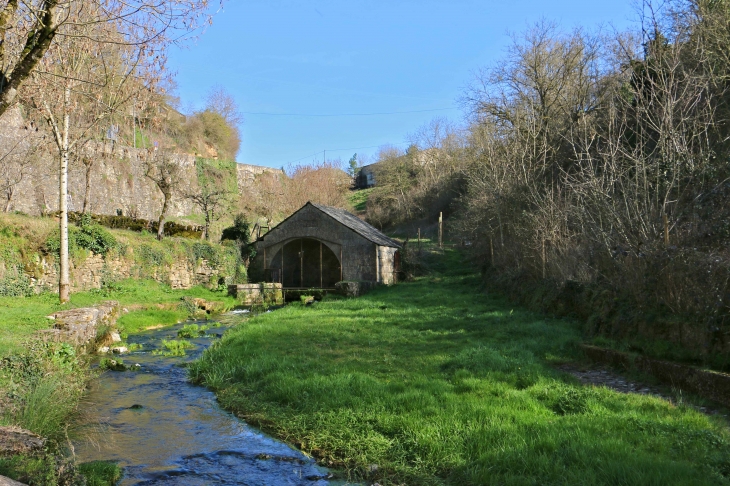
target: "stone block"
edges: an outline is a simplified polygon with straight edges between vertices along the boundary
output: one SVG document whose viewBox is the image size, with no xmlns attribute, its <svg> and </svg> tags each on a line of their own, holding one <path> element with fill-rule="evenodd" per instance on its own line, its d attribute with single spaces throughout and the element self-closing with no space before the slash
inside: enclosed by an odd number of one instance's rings
<svg viewBox="0 0 730 486">
<path fill-rule="evenodd" d="M 17 427 L 9 426 L 0 426 L 0 455 L 26 454 L 36 452 L 41 450 L 45 444 L 45 439 L 29 431 Z"/>
<path fill-rule="evenodd" d="M 279 304 L 283 303 L 283 292 L 281 283 L 252 283 L 247 284 L 237 284 L 228 286 L 228 295 L 236 298 L 242 305 L 252 305 L 258 303 Z"/>
<path fill-rule="evenodd" d="M 103 326 L 111 327 L 115 324 L 119 314 L 119 303 L 115 301 L 106 301 L 93 307 L 66 310 L 55 313 L 47 317 L 55 320 L 53 336 L 52 340 L 56 341 L 65 342 L 78 346 L 82 346 L 96 339 L 98 329 Z"/>
<path fill-rule="evenodd" d="M 347 297 L 358 297 L 366 293 L 375 287 L 378 283 L 371 281 L 342 281 L 336 283 L 335 287 L 338 293 Z"/>
</svg>

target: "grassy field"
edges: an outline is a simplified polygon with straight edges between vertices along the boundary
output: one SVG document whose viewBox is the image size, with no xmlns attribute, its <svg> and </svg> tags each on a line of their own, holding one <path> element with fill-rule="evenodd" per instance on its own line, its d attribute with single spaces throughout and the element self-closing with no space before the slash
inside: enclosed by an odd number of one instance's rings
<svg viewBox="0 0 730 486">
<path fill-rule="evenodd" d="M 496 484 L 523 485 L 604 485 L 730 484 L 730 436 L 726 423 L 654 397 L 620 394 L 607 389 L 583 386 L 554 368 L 556 364 L 581 360 L 579 326 L 567 320 L 548 319 L 510 306 L 505 300 L 479 291 L 479 279 L 461 260 L 457 252 L 450 251 L 430 264 L 432 275 L 389 288 L 381 288 L 359 299 L 329 299 L 309 307 L 294 305 L 251 319 L 231 331 L 189 370 L 193 379 L 214 389 L 222 405 L 260 427 L 318 457 L 322 463 L 384 485 Z"/>
<path fill-rule="evenodd" d="M 349 198 L 350 202 L 356 212 L 362 212 L 366 211 L 367 207 L 367 200 L 369 195 L 372 191 L 372 187 L 367 189 L 362 189 L 349 192 Z"/>
<path fill-rule="evenodd" d="M 70 305 L 63 306 L 59 304 L 57 295 L 48 293 L 27 297 L 0 297 L 0 357 L 22 350 L 23 343 L 38 330 L 52 328 L 53 322 L 45 317 L 62 309 L 85 307 L 107 300 L 116 300 L 130 311 L 121 316 L 117 324 L 124 331 L 131 333 L 153 326 L 174 324 L 187 318 L 191 311 L 181 304 L 183 297 L 195 297 L 213 301 L 223 301 L 226 307 L 232 307 L 236 304 L 235 299 L 228 297 L 223 293 L 209 290 L 203 287 L 197 287 L 186 290 L 172 290 L 166 285 L 150 280 L 126 280 L 114 284 L 112 288 L 75 293 L 71 295 Z"/>
</svg>

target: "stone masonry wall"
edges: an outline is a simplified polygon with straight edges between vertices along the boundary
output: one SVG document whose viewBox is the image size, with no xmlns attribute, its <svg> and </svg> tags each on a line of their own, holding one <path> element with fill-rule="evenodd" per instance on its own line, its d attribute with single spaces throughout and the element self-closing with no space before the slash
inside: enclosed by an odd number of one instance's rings
<svg viewBox="0 0 730 486">
<path fill-rule="evenodd" d="M 396 259 L 395 255 L 399 249 L 396 248 L 380 246 L 378 248 L 378 254 L 380 277 L 380 282 L 387 285 L 391 285 L 397 283 L 397 274 L 395 266 Z"/>
<path fill-rule="evenodd" d="M 145 271 L 133 261 L 130 255 L 123 257 L 105 258 L 100 255 L 91 254 L 80 263 L 75 264 L 71 261 L 70 275 L 71 291 L 75 292 L 101 288 L 105 280 L 114 281 L 129 278 L 151 277 L 155 280 L 169 285 L 174 289 L 187 289 L 197 285 L 207 285 L 221 275 L 220 270 L 211 265 L 207 260 L 203 259 L 193 265 L 188 259 L 176 261 L 172 265 L 153 268 L 151 272 Z M 58 267 L 55 261 L 49 258 L 42 258 L 37 267 L 36 275 L 31 276 L 31 281 L 36 291 L 57 291 L 58 283 Z"/>
<path fill-rule="evenodd" d="M 162 207 L 163 197 L 156 185 L 144 175 L 144 162 L 155 154 L 152 149 L 136 149 L 106 142 L 100 143 L 91 151 L 96 159 L 91 174 L 90 204 L 92 213 L 114 215 L 119 208 L 126 215 L 156 220 Z M 38 153 L 31 168 L 25 170 L 21 181 L 15 186 L 9 209 L 35 215 L 58 210 L 58 163 L 52 152 Z M 6 112 L 0 119 L 0 157 L 10 152 L 14 153 L 26 148 L 28 138 L 43 133 L 43 129 L 31 125 L 25 120 L 17 107 Z M 70 210 L 82 211 L 85 189 L 85 166 L 77 162 L 69 167 Z M 181 187 L 197 187 L 197 175 L 195 167 L 195 155 L 177 153 L 174 158 L 181 168 Z M 281 170 L 251 165 L 237 164 L 237 177 L 239 193 L 245 193 L 245 187 L 253 182 L 256 175 L 266 172 L 281 173 Z M 188 200 L 178 195 L 173 197 L 169 216 L 183 216 L 201 212 Z"/>
</svg>

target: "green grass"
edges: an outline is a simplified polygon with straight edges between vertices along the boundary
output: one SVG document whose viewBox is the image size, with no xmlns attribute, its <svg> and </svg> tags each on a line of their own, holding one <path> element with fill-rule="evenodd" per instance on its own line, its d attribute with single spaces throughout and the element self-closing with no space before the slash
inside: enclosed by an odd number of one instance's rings
<svg viewBox="0 0 730 486">
<path fill-rule="evenodd" d="M 192 323 L 190 324 L 185 324 L 182 328 L 178 330 L 177 335 L 180 338 L 195 338 L 205 336 L 206 332 L 209 328 L 207 325 L 200 325 Z"/>
<path fill-rule="evenodd" d="M 196 287 L 186 290 L 172 290 L 167 286 L 151 280 L 136 281 L 131 279 L 114 284 L 113 288 L 102 291 L 96 290 L 72 294 L 70 305 L 59 305 L 57 295 L 48 293 L 27 297 L 0 297 L 0 357 L 22 350 L 23 343 L 38 330 L 52 328 L 53 322 L 45 317 L 60 310 L 90 306 L 106 300 L 118 300 L 122 307 L 130 307 L 129 312 L 121 315 L 117 323 L 126 333 L 136 333 L 149 327 L 171 325 L 187 318 L 190 310 L 178 305 L 183 297 L 197 297 L 212 301 L 222 301 L 229 309 L 236 305 L 235 299 L 228 297 L 223 293 L 209 290 L 203 287 Z"/>
<path fill-rule="evenodd" d="M 442 258 L 428 262 L 433 275 L 389 288 L 380 288 L 359 299 L 327 299 L 311 307 L 291 306 L 252 318 L 231 331 L 190 368 L 191 378 L 214 389 L 221 404 L 254 424 L 318 457 L 322 463 L 383 484 L 530 484 L 604 485 L 730 484 L 730 436 L 726 425 L 692 410 L 649 396 L 619 394 L 608 389 L 581 386 L 571 377 L 555 370 L 553 364 L 581 360 L 579 325 L 570 321 L 547 318 L 513 307 L 500 297 L 479 293 L 479 276 L 469 273 L 455 252 L 447 250 Z"/>
<path fill-rule="evenodd" d="M 42 454 L 37 456 L 20 455 L 0 458 L 0 474 L 34 486 L 52 486 L 84 484 L 88 486 L 115 486 L 122 477 L 122 469 L 115 463 L 103 461 L 97 461 L 80 464 L 74 467 L 72 463 L 49 454 Z M 86 481 L 82 482 L 81 477 Z"/>
<path fill-rule="evenodd" d="M 86 478 L 86 486 L 114 486 L 122 478 L 122 469 L 116 464 L 112 462 L 102 461 L 95 461 L 78 465 L 78 469 Z"/>
<path fill-rule="evenodd" d="M 183 356 L 186 354 L 186 350 L 195 346 L 189 341 L 183 339 L 177 340 L 164 340 L 164 338 L 161 342 L 163 348 L 153 351 L 153 354 L 168 356 Z"/>
<path fill-rule="evenodd" d="M 349 200 L 354 209 L 358 212 L 362 212 L 366 210 L 367 200 L 370 193 L 372 192 L 373 188 L 369 188 L 367 189 L 363 189 L 349 192 Z"/>
</svg>

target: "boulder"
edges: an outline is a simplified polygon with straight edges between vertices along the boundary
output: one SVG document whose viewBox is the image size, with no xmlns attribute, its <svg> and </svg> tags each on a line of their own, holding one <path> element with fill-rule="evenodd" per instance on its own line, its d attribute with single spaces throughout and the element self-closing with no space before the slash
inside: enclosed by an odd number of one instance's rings
<svg viewBox="0 0 730 486">
<path fill-rule="evenodd" d="M 0 426 L 0 455 L 11 455 L 32 453 L 42 449 L 45 443 L 45 439 L 31 432 L 18 427 L 8 426 Z"/>
<path fill-rule="evenodd" d="M 0 475 L 0 486 L 26 486 L 25 483 L 22 483 Z"/>
<path fill-rule="evenodd" d="M 107 301 L 92 307 L 82 308 L 59 311 L 47 317 L 55 321 L 54 329 L 41 331 L 41 335 L 47 339 L 55 341 L 64 342 L 78 346 L 83 346 L 95 340 L 97 336 L 98 328 L 102 326 L 111 327 L 115 324 L 119 314 L 119 303 L 115 301 Z"/>
<path fill-rule="evenodd" d="M 335 284 L 335 287 L 338 293 L 347 297 L 358 297 L 368 292 L 376 286 L 376 282 L 370 281 L 340 281 Z"/>
</svg>

